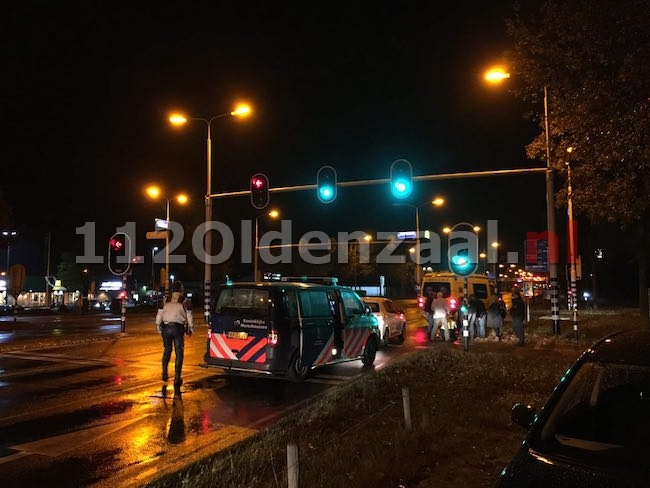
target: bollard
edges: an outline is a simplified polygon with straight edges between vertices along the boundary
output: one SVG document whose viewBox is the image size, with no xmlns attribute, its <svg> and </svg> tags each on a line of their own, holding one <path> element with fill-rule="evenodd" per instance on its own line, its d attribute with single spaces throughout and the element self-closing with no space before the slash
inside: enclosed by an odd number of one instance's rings
<svg viewBox="0 0 650 488">
<path fill-rule="evenodd" d="M 463 318 L 462 335 L 463 335 L 464 351 L 468 353 L 469 347 L 469 320 L 465 318 Z"/>
<path fill-rule="evenodd" d="M 402 394 L 404 414 L 405 426 L 407 431 L 410 431 L 412 428 L 411 414 L 410 407 L 410 397 L 408 388 L 402 388 Z"/>
<path fill-rule="evenodd" d="M 299 476 L 299 465 L 298 448 L 296 444 L 287 444 L 287 470 L 288 488 L 298 488 Z"/>
</svg>

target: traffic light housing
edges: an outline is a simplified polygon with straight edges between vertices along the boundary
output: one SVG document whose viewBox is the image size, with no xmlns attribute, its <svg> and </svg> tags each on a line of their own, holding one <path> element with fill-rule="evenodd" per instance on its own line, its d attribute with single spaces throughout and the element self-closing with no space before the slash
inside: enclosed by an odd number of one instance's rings
<svg viewBox="0 0 650 488">
<path fill-rule="evenodd" d="M 334 201 L 337 195 L 337 174 L 335 169 L 330 166 L 322 166 L 317 173 L 317 193 L 319 200 L 323 203 L 330 203 Z"/>
<path fill-rule="evenodd" d="M 410 162 L 406 160 L 401 159 L 392 163 L 390 170 L 390 176 L 391 192 L 393 196 L 399 199 L 403 199 L 408 197 L 411 195 L 413 187 L 412 182 L 412 168 Z"/>
<path fill-rule="evenodd" d="M 472 263 L 469 257 L 466 253 L 459 253 L 449 258 L 449 267 L 451 272 L 458 276 L 462 277 L 466 277 L 474 274 L 478 266 L 478 263 Z"/>
<path fill-rule="evenodd" d="M 122 232 L 117 232 L 110 237 L 108 244 L 108 266 L 110 271 L 114 274 L 119 276 L 125 274 L 129 271 L 131 263 L 131 241 L 127 234 Z"/>
<path fill-rule="evenodd" d="M 262 173 L 257 173 L 250 179 L 250 188 L 251 202 L 254 208 L 259 209 L 263 209 L 268 205 L 270 200 L 269 193 L 269 181 L 267 176 Z"/>
</svg>

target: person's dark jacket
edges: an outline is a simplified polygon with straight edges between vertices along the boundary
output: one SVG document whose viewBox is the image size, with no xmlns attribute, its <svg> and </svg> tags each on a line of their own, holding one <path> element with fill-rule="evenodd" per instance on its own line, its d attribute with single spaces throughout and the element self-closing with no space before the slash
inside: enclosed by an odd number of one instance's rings
<svg viewBox="0 0 650 488">
<path fill-rule="evenodd" d="M 512 318 L 519 318 L 523 319 L 525 315 L 524 305 L 523 301 L 519 295 L 514 295 L 513 293 L 512 300 L 512 305 L 510 310 L 510 314 Z"/>
</svg>

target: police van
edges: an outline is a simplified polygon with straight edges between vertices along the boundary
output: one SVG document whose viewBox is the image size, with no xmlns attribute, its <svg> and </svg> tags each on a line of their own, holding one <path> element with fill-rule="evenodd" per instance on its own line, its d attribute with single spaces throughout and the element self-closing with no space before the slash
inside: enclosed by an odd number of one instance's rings
<svg viewBox="0 0 650 488">
<path fill-rule="evenodd" d="M 373 365 L 380 342 L 380 335 L 377 320 L 354 290 L 343 286 L 300 282 L 263 282 L 259 283 L 237 283 L 222 285 L 217 291 L 211 314 L 211 321 L 203 367 L 214 367 L 222 369 L 228 374 L 248 372 L 284 377 L 295 382 L 303 381 L 313 369 L 330 364 L 348 361 L 361 360 L 364 366 Z"/>
<path fill-rule="evenodd" d="M 428 290 L 431 290 L 435 294 L 442 291 L 442 296 L 447 300 L 449 312 L 455 312 L 460 305 L 459 298 L 464 293 L 465 279 L 467 279 L 467 293 L 481 299 L 487 307 L 490 298 L 495 295 L 495 288 L 494 284 L 486 275 L 478 274 L 473 274 L 465 278 L 457 276 L 453 273 L 449 272 L 426 272 L 422 279 L 421 289 L 421 294 L 418 298 L 418 307 L 423 317 L 427 317 L 424 310 Z"/>
</svg>

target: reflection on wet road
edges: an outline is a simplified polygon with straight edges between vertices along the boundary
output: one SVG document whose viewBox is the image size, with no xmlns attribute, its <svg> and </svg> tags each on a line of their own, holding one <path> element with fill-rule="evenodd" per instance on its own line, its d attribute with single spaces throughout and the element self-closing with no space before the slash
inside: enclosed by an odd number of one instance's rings
<svg viewBox="0 0 650 488">
<path fill-rule="evenodd" d="M 149 317 L 129 319 L 128 334 L 107 335 L 94 342 L 34 348 L 27 347 L 0 353 L 0 485 L 4 487 L 17 486 L 86 486 L 91 487 L 138 486 L 166 471 L 178 469 L 205 455 L 214 453 L 253 434 L 272 423 L 305 400 L 360 374 L 372 374 L 373 369 L 363 368 L 359 361 L 327 367 L 303 383 L 296 384 L 264 376 L 225 377 L 217 370 L 200 368 L 205 345 L 200 330 L 186 345 L 183 373 L 184 383 L 180 395 L 175 395 L 171 385 L 160 382 L 161 341 Z M 408 348 L 397 347 L 378 353 L 376 368 Z M 93 324 L 93 330 L 97 333 L 100 324 Z"/>
</svg>

